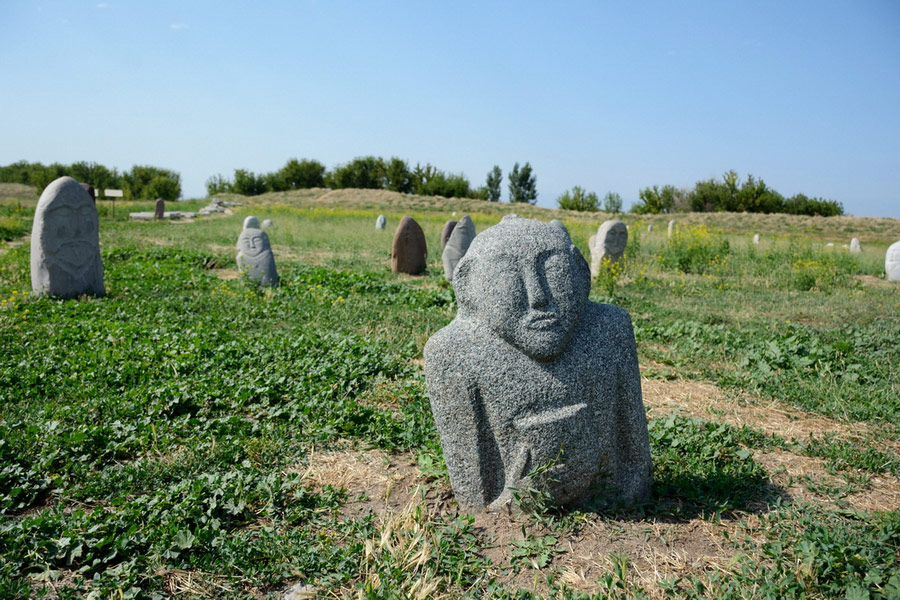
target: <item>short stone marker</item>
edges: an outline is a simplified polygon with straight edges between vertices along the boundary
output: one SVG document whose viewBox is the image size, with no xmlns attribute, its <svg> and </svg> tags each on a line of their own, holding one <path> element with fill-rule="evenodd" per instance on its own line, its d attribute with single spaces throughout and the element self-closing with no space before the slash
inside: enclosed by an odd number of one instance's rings
<svg viewBox="0 0 900 600">
<path fill-rule="evenodd" d="M 760 236 L 757 232 L 757 234 L 754 234 L 752 241 L 753 241 L 753 244 L 758 245 L 759 245 L 760 241 Z"/>
<path fill-rule="evenodd" d="M 590 246 L 591 256 L 591 265 L 590 270 L 592 278 L 596 278 L 603 267 L 603 259 L 605 258 L 611 263 L 620 263 L 623 257 L 628 238 L 628 231 L 624 222 L 617 220 L 607 220 L 599 227 L 597 233 L 593 239 L 594 243 Z"/>
<path fill-rule="evenodd" d="M 458 265 L 453 283 L 459 307 L 455 320 L 429 338 L 424 351 L 426 386 L 455 497 L 463 510 L 498 510 L 515 499 L 515 490 L 541 489 L 556 505 L 634 503 L 648 499 L 651 486 L 651 460 L 633 329 L 628 313 L 619 307 L 589 302 L 590 279 L 588 264 L 566 234 L 551 224 L 528 219 L 507 217 L 478 235 Z"/>
<path fill-rule="evenodd" d="M 567 229 L 561 220 L 557 219 L 553 219 L 549 222 L 559 228 L 560 228 L 568 234 L 568 230 Z"/>
<path fill-rule="evenodd" d="M 459 261 L 466 253 L 471 243 L 476 238 L 476 233 L 474 225 L 470 217 L 466 215 L 455 225 L 442 253 L 442 261 L 446 280 L 452 282 L 454 271 Z"/>
<path fill-rule="evenodd" d="M 829 242 L 825 244 L 825 248 L 832 249 L 830 248 L 834 248 L 834 243 L 830 242 Z"/>
<path fill-rule="evenodd" d="M 163 198 L 158 198 L 155 203 L 155 210 L 154 215 L 156 219 L 161 220 L 165 218 L 165 202 Z"/>
<path fill-rule="evenodd" d="M 859 239 L 855 237 L 853 237 L 850 242 L 849 249 L 850 253 L 861 253 L 862 250 Z"/>
<path fill-rule="evenodd" d="M 252 219 L 258 223 L 255 217 L 246 217 L 245 222 L 245 227 L 240 234 L 237 243 L 237 251 L 236 261 L 239 270 L 246 273 L 250 278 L 262 286 L 277 286 L 279 281 L 274 259 L 267 233 L 256 227 L 246 227 L 247 222 Z"/>
<path fill-rule="evenodd" d="M 273 221 L 270 219 L 264 219 L 261 225 L 263 229 L 271 229 L 273 226 Z"/>
<path fill-rule="evenodd" d="M 900 240 L 888 247 L 885 257 L 885 263 L 886 279 L 889 281 L 900 281 Z"/>
<path fill-rule="evenodd" d="M 442 229 L 440 242 L 442 250 L 445 247 L 454 229 L 458 222 L 455 220 L 447 220 Z"/>
<path fill-rule="evenodd" d="M 384 215 L 379 215 L 376 220 L 375 227 L 378 230 L 384 230 L 386 227 L 386 219 Z"/>
<path fill-rule="evenodd" d="M 72 298 L 81 295 L 105 296 L 105 290 L 99 244 L 99 220 L 95 204 L 89 193 L 72 177 L 61 177 L 49 184 L 44 190 L 38 202 L 34 216 L 31 240 L 31 276 L 33 292 L 38 295 L 46 294 L 63 298 Z"/>
<path fill-rule="evenodd" d="M 668 224 L 667 231 L 667 238 L 671 238 L 674 232 L 676 225 L 676 221 L 674 220 L 670 220 Z"/>
<path fill-rule="evenodd" d="M 427 247 L 424 232 L 416 221 L 410 217 L 404 216 L 400 222 L 394 236 L 392 246 L 391 268 L 393 273 L 404 273 L 412 275 L 417 275 L 423 273 L 426 267 Z"/>
<path fill-rule="evenodd" d="M 80 184 L 89 194 L 90 195 L 92 200 L 96 202 L 96 194 L 95 189 L 92 185 L 85 183 L 80 183 Z"/>
</svg>

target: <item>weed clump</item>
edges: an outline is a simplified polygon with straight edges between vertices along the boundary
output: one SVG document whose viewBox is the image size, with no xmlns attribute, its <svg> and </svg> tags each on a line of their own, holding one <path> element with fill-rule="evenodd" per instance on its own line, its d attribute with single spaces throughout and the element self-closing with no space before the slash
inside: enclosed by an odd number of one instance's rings
<svg viewBox="0 0 900 600">
<path fill-rule="evenodd" d="M 685 273 L 702 274 L 710 272 L 729 255 L 730 245 L 724 234 L 702 224 L 676 228 L 672 236 L 665 245 L 661 248 L 657 257 L 661 265 L 666 269 L 675 270 Z"/>
</svg>

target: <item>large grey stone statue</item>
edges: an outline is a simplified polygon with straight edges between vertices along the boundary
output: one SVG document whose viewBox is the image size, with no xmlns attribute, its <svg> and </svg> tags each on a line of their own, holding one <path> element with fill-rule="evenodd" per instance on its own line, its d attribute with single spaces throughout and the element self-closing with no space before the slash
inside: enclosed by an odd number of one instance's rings
<svg viewBox="0 0 900 600">
<path fill-rule="evenodd" d="M 455 497 L 464 510 L 497 510 L 514 499 L 515 489 L 543 489 L 558 505 L 639 502 L 650 496 L 651 462 L 633 328 L 628 313 L 619 307 L 589 302 L 590 279 L 588 265 L 566 233 L 551 224 L 517 217 L 508 217 L 478 235 L 458 265 L 453 281 L 458 303 L 457 317 L 428 340 L 424 350 L 426 386 Z"/>
<path fill-rule="evenodd" d="M 621 261 L 627 244 L 628 232 L 626 225 L 620 220 L 607 220 L 599 227 L 596 236 L 592 237 L 593 241 L 590 247 L 591 255 L 591 277 L 595 278 L 599 274 L 603 264 L 603 259 L 607 258 L 611 263 Z"/>
<path fill-rule="evenodd" d="M 885 263 L 886 279 L 889 281 L 900 281 L 900 240 L 888 247 L 885 257 Z"/>
<path fill-rule="evenodd" d="M 155 208 L 154 215 L 155 219 L 160 220 L 165 219 L 165 201 L 161 198 L 157 198 L 155 202 Z"/>
<path fill-rule="evenodd" d="M 103 272 L 99 246 L 99 219 L 94 201 L 84 187 L 71 177 L 61 177 L 49 184 L 44 190 L 38 202 L 34 216 L 31 241 L 31 276 L 33 292 L 65 298 L 76 297 L 83 294 L 98 296 L 105 295 Z"/>
<path fill-rule="evenodd" d="M 267 233 L 258 228 L 258 219 L 255 227 L 245 227 L 239 236 L 237 243 L 238 252 L 236 258 L 238 269 L 246 273 L 252 279 L 262 286 L 277 286 L 279 281 L 273 254 Z M 245 226 L 248 221 L 253 224 L 250 219 L 256 220 L 256 217 L 246 217 Z"/>
<path fill-rule="evenodd" d="M 459 261 L 466 253 L 471 243 L 476 238 L 476 233 L 474 225 L 470 217 L 466 215 L 455 225 L 445 246 L 442 253 L 442 261 L 446 280 L 452 282 L 454 271 Z"/>
<path fill-rule="evenodd" d="M 243 223 L 243 229 L 260 229 L 260 225 L 259 221 L 257 217 L 251 215 L 246 217 Z"/>
<path fill-rule="evenodd" d="M 376 222 L 375 226 L 377 230 L 385 230 L 386 226 L 386 219 L 384 215 L 379 215 L 376 220 Z"/>
</svg>

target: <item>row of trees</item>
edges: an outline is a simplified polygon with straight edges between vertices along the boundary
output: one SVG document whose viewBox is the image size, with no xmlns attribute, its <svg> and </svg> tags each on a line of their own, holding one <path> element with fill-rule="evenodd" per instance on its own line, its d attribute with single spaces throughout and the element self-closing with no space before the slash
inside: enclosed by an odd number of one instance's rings
<svg viewBox="0 0 900 600">
<path fill-rule="evenodd" d="M 844 214 L 843 205 L 837 201 L 809 197 L 800 193 L 788 198 L 768 187 L 762 179 L 757 179 L 748 174 L 747 179 L 739 185 L 739 176 L 733 169 L 723 175 L 722 181 L 711 179 L 697 182 L 693 189 L 679 189 L 671 185 L 647 187 L 639 191 L 639 202 L 632 207 L 631 211 L 640 214 L 680 212 L 714 212 L 718 211 L 737 212 L 780 213 L 803 215 L 835 216 Z"/>
<path fill-rule="evenodd" d="M 596 193 L 587 191 L 579 186 L 574 186 L 572 190 L 568 190 L 556 199 L 559 208 L 569 210 L 593 212 L 601 210 L 605 212 L 614 213 L 622 212 L 623 201 L 619 193 L 609 192 L 603 197 L 602 206 L 599 198 Z"/>
<path fill-rule="evenodd" d="M 98 163 L 78 162 L 68 165 L 53 163 L 49 165 L 20 161 L 6 166 L 0 166 L 0 182 L 17 183 L 34 186 L 39 194 L 54 180 L 63 176 L 69 176 L 81 182 L 91 184 L 96 190 L 111 189 L 122 189 L 125 199 L 142 200 L 154 200 L 159 197 L 169 201 L 176 201 L 181 195 L 181 181 L 180 174 L 172 170 L 157 167 L 135 165 L 130 170 L 120 174 L 115 168 L 110 169 Z"/>
<path fill-rule="evenodd" d="M 499 201 L 501 193 L 502 171 L 497 165 L 488 173 L 485 186 L 474 188 L 463 174 L 446 173 L 430 164 L 412 166 L 398 157 L 386 158 L 367 156 L 357 158 L 330 171 L 317 160 L 292 158 L 278 171 L 267 173 L 255 173 L 242 169 L 236 169 L 231 180 L 217 174 L 206 181 L 207 194 L 234 193 L 251 196 L 272 192 L 321 187 L 336 189 L 350 188 L 379 189 L 430 196 L 478 198 L 495 202 Z M 536 179 L 528 162 L 521 167 L 516 163 L 509 175 L 510 201 L 535 203 L 537 198 Z"/>
</svg>

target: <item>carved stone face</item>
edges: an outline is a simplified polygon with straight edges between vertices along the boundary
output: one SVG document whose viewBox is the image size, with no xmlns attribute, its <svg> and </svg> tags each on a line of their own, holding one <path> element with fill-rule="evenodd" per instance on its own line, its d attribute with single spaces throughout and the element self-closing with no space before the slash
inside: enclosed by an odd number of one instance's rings
<svg viewBox="0 0 900 600">
<path fill-rule="evenodd" d="M 489 327 L 493 332 L 532 358 L 542 361 L 551 361 L 563 352 L 580 319 L 587 301 L 590 282 L 586 263 L 563 231 L 552 225 L 520 218 L 508 218 L 477 236 L 457 268 L 454 284 L 460 304 L 460 314 L 472 316 Z"/>
<path fill-rule="evenodd" d="M 268 238 L 265 232 L 258 229 L 244 229 L 239 236 L 237 244 L 238 249 L 250 260 L 260 256 L 265 252 L 271 250 Z"/>
<path fill-rule="evenodd" d="M 47 262 L 60 268 L 74 277 L 80 277 L 87 270 L 93 266 L 96 260 L 96 241 L 98 234 L 96 210 L 93 205 L 73 206 L 69 204 L 54 204 L 44 214 L 44 227 L 43 246 Z"/>
<path fill-rule="evenodd" d="M 606 254 L 615 255 L 619 255 L 623 254 L 627 244 L 628 234 L 627 227 L 620 221 L 605 222 L 597 236 L 601 239 Z M 604 232 L 602 229 L 609 223 Z"/>
</svg>

